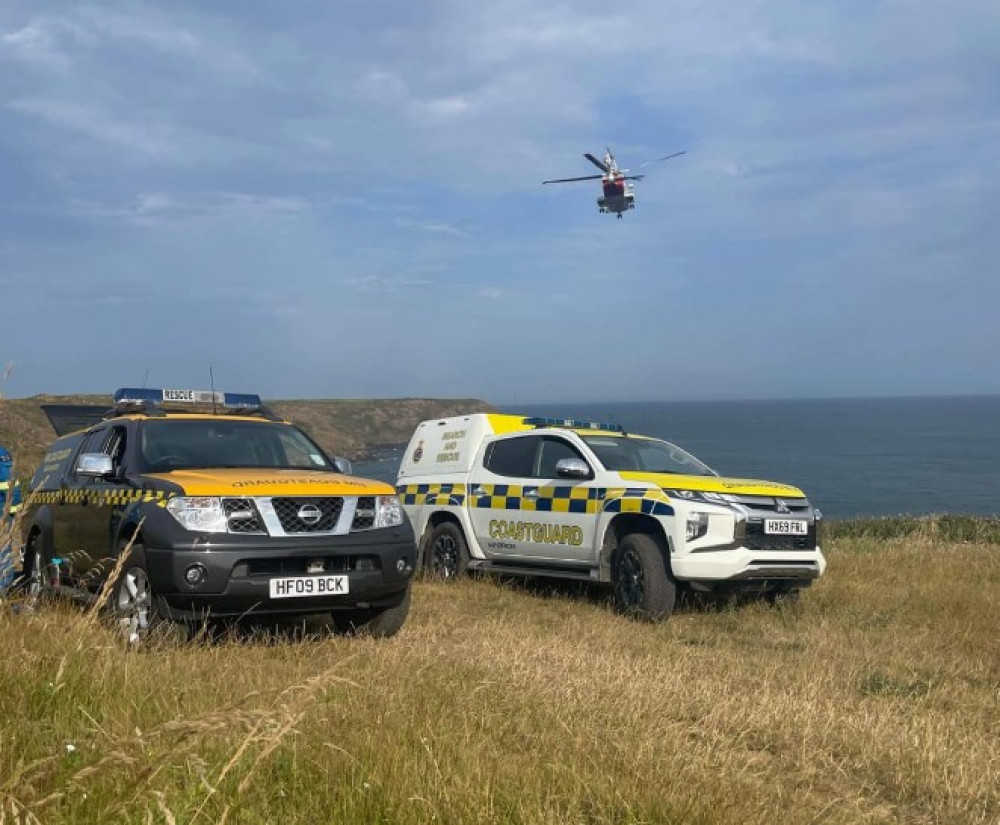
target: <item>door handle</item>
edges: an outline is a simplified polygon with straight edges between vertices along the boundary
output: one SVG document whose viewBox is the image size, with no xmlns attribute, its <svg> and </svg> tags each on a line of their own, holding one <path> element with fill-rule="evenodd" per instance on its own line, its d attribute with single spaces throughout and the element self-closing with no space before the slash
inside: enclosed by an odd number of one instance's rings
<svg viewBox="0 0 1000 825">
<path fill-rule="evenodd" d="M 475 486 L 471 491 L 472 496 L 483 496 L 487 495 L 486 491 L 480 486 Z"/>
<path fill-rule="evenodd" d="M 531 500 L 536 500 L 539 498 L 539 494 L 538 489 L 530 488 L 523 491 L 523 498 Z"/>
</svg>

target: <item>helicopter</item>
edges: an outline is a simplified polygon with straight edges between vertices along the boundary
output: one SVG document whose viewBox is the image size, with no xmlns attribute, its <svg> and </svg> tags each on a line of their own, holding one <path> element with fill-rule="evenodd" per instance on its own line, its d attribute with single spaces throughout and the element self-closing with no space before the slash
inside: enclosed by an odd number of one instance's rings
<svg viewBox="0 0 1000 825">
<path fill-rule="evenodd" d="M 543 184 L 561 183 L 601 179 L 604 195 L 596 200 L 600 213 L 615 213 L 620 220 L 624 212 L 633 209 L 635 205 L 634 185 L 630 181 L 642 180 L 646 175 L 628 175 L 629 169 L 619 169 L 613 153 L 610 147 L 606 147 L 606 152 L 603 161 L 589 153 L 583 153 L 584 157 L 601 170 L 602 174 L 561 179 L 545 180 Z M 643 163 L 640 168 L 655 163 L 683 155 L 686 151 L 681 151 Z"/>
</svg>

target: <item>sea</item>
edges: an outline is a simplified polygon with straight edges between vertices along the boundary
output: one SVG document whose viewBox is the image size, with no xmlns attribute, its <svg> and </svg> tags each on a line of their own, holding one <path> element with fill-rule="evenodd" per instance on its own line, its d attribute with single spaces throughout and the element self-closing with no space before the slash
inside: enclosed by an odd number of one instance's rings
<svg viewBox="0 0 1000 825">
<path fill-rule="evenodd" d="M 501 411 L 528 415 L 566 417 L 621 424 L 625 430 L 666 439 L 692 453 L 721 475 L 774 480 L 799 486 L 827 517 L 842 519 L 898 515 L 958 514 L 1000 516 L 1000 396 L 949 396 L 941 397 L 857 399 L 582 403 L 523 405 Z M 405 444 L 381 450 L 369 460 L 355 463 L 355 473 L 394 482 Z"/>
</svg>

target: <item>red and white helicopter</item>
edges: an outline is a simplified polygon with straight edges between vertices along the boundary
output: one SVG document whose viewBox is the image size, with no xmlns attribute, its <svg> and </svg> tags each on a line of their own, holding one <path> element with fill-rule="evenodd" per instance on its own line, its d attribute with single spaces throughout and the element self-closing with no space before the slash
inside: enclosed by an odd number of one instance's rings
<svg viewBox="0 0 1000 825">
<path fill-rule="evenodd" d="M 646 175 L 628 175 L 629 169 L 620 169 L 609 146 L 602 162 L 590 153 L 584 153 L 584 157 L 600 169 L 602 174 L 562 179 L 546 180 L 542 184 L 561 183 L 601 179 L 604 195 L 596 200 L 600 213 L 616 213 L 619 220 L 625 211 L 633 209 L 635 200 L 634 186 L 630 181 L 642 180 Z M 685 154 L 685 150 L 643 163 L 640 168 Z"/>
</svg>

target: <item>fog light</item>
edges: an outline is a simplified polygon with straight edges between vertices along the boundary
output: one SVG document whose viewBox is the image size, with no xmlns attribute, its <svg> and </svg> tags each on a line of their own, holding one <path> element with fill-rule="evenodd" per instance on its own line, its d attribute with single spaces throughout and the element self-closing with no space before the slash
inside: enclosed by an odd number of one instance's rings
<svg viewBox="0 0 1000 825">
<path fill-rule="evenodd" d="M 708 530 L 708 514 L 701 512 L 692 512 L 688 514 L 686 522 L 686 539 L 689 543 L 705 535 Z"/>
<path fill-rule="evenodd" d="M 398 572 L 404 575 L 408 575 L 413 569 L 409 562 L 404 558 L 402 558 L 397 561 L 396 567 Z"/>
<path fill-rule="evenodd" d="M 204 583 L 207 577 L 207 572 L 204 566 L 200 564 L 195 564 L 187 568 L 185 572 L 185 578 L 188 584 L 192 586 L 199 586 Z"/>
</svg>

